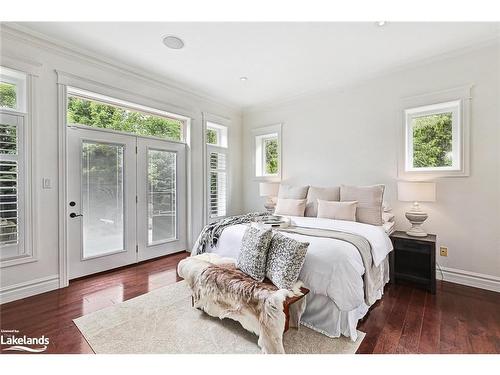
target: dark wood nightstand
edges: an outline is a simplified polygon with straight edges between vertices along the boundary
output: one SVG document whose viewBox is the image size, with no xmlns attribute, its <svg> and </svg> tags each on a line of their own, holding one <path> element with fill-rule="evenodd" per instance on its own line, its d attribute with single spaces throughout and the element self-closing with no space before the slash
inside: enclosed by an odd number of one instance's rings
<svg viewBox="0 0 500 375">
<path fill-rule="evenodd" d="M 435 262 L 436 252 L 436 235 L 430 234 L 426 237 L 413 237 L 408 235 L 402 231 L 396 231 L 390 237 L 392 241 L 394 249 L 390 254 L 391 280 L 395 281 L 400 280 L 407 280 L 424 286 L 433 294 L 435 294 L 436 286 L 436 266 Z"/>
</svg>

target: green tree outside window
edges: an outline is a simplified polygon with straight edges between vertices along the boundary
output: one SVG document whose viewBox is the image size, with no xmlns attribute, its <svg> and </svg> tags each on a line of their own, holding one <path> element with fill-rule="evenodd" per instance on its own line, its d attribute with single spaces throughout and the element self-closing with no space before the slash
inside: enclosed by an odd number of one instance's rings
<svg viewBox="0 0 500 375">
<path fill-rule="evenodd" d="M 443 167 L 452 166 L 452 112 L 418 117 L 413 119 L 413 167 L 417 168 L 432 167 Z"/>
<path fill-rule="evenodd" d="M 94 101 L 71 96 L 68 97 L 67 120 L 68 124 L 80 124 L 98 128 L 116 130 L 143 136 L 153 136 L 178 141 L 182 141 L 182 134 L 183 122 L 179 120 L 152 115 Z"/>
<path fill-rule="evenodd" d="M 208 145 L 209 144 L 213 144 L 217 145 L 218 144 L 217 135 L 218 135 L 216 130 L 208 128 L 206 131 L 206 136 Z"/>
<path fill-rule="evenodd" d="M 16 93 L 16 89 L 15 85 L 3 82 L 0 82 L 0 107 L 11 108 L 16 108 L 17 102 Z"/>
<path fill-rule="evenodd" d="M 277 139 L 269 139 L 264 141 L 265 153 L 265 162 L 266 174 L 272 175 L 278 173 L 278 143 Z"/>
</svg>

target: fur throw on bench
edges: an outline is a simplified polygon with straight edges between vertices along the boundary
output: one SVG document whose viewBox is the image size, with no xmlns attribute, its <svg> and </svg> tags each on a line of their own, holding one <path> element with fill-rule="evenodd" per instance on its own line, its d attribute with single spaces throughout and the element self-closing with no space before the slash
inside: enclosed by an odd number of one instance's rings
<svg viewBox="0 0 500 375">
<path fill-rule="evenodd" d="M 283 342 L 283 335 L 286 317 L 282 307 L 286 298 L 301 295 L 300 288 L 302 283 L 298 282 L 292 290 L 279 289 L 271 283 L 265 283 L 258 282 L 236 268 L 233 258 L 223 258 L 215 254 L 206 253 L 201 255 L 189 257 L 178 263 L 178 274 L 184 278 L 191 289 L 193 294 L 194 307 L 201 309 L 211 316 L 221 318 L 230 318 L 239 322 L 245 329 L 259 335 L 258 344 L 264 353 L 284 353 Z M 303 298 L 290 306 L 290 327 L 298 327 L 301 316 L 305 308 L 305 298 Z"/>
</svg>

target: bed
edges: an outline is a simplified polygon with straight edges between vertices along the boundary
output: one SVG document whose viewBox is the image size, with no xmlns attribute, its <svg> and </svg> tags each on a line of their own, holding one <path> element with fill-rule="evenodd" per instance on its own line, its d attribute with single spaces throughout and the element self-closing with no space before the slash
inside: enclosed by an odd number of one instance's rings
<svg viewBox="0 0 500 375">
<path fill-rule="evenodd" d="M 301 319 L 301 324 L 331 337 L 347 336 L 354 341 L 358 338 L 356 327 L 359 320 L 365 316 L 370 307 L 365 300 L 363 275 L 365 270 L 361 256 L 357 248 L 349 242 L 336 239 L 309 236 L 300 234 L 282 232 L 286 235 L 300 241 L 305 241 L 310 243 L 300 278 L 311 291 L 306 298 L 306 309 Z M 378 299 L 382 298 L 384 285 L 389 281 L 389 268 L 388 255 L 392 249 L 392 244 L 383 226 L 378 226 L 356 222 L 309 217 L 295 217 L 290 217 L 291 226 L 306 228 L 314 228 L 338 231 L 356 234 L 366 238 L 371 246 L 371 254 L 375 265 L 380 266 L 383 277 L 383 285 L 376 293 Z M 216 246 L 207 246 L 206 251 L 226 257 L 237 259 L 243 235 L 246 229 L 246 224 L 236 224 L 225 228 L 221 234 Z"/>
</svg>

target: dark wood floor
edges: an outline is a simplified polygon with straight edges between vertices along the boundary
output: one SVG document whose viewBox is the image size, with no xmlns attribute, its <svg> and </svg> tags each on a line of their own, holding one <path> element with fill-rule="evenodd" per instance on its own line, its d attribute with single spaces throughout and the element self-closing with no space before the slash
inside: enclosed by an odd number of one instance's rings
<svg viewBox="0 0 500 375">
<path fill-rule="evenodd" d="M 366 336 L 357 353 L 500 353 L 500 294 L 449 283 L 440 282 L 435 296 L 409 285 L 389 285 L 382 300 L 373 306 L 368 316 L 358 327 Z M 179 253 L 156 260 L 73 281 L 66 288 L 23 299 L 0 306 L 0 328 L 5 329 L 17 329 L 21 335 L 36 337 L 43 335 L 51 339 L 47 353 L 92 353 L 92 350 L 72 321 L 78 317 L 132 298 L 180 280 L 176 273 L 176 264 L 188 254 Z"/>
</svg>

